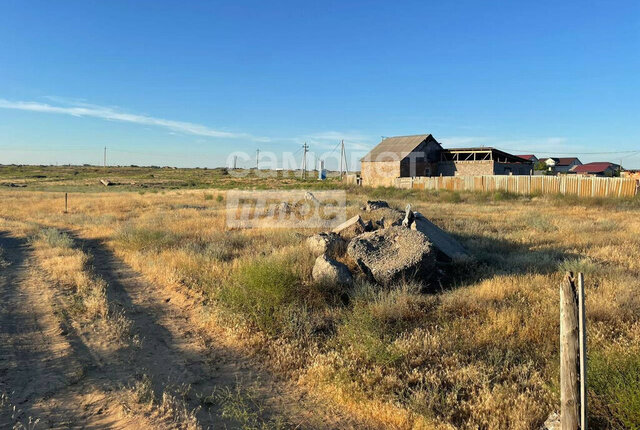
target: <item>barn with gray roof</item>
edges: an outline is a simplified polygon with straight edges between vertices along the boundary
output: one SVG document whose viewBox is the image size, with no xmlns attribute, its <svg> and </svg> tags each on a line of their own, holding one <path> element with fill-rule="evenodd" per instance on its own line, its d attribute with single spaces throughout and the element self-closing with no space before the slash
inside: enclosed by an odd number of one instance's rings
<svg viewBox="0 0 640 430">
<path fill-rule="evenodd" d="M 491 147 L 463 148 L 444 149 L 438 141 L 430 134 L 402 136 L 385 138 L 365 156 L 361 160 L 361 172 L 362 184 L 366 186 L 393 186 L 397 177 L 446 176 L 512 175 L 528 175 L 532 173 L 533 165 L 531 161 Z"/>
</svg>

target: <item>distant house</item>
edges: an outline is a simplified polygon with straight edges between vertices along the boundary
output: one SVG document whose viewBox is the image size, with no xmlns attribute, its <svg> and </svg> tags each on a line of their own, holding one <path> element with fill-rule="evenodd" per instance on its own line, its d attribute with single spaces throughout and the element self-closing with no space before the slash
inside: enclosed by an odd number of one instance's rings
<svg viewBox="0 0 640 430">
<path fill-rule="evenodd" d="M 518 157 L 522 158 L 535 164 L 536 163 L 539 161 L 537 157 L 535 155 L 531 154 L 526 154 L 528 155 L 515 155 Z"/>
<path fill-rule="evenodd" d="M 584 176 L 590 176 L 611 177 L 616 175 L 621 170 L 621 166 L 613 163 L 607 162 L 593 162 L 573 167 L 569 173 L 573 173 Z"/>
<path fill-rule="evenodd" d="M 361 159 L 361 171 L 362 185 L 369 186 L 393 186 L 396 177 L 429 176 L 435 175 L 440 154 L 443 149 L 439 142 L 430 134 L 402 136 L 384 138 L 380 143 Z"/>
<path fill-rule="evenodd" d="M 529 161 L 494 148 L 488 147 L 444 149 L 431 134 L 390 137 L 384 139 L 366 155 L 361 160 L 361 172 L 362 184 L 366 186 L 391 186 L 395 184 L 395 179 L 400 177 L 441 176 L 511 175 L 530 175 L 533 169 L 533 163 Z"/>
<path fill-rule="evenodd" d="M 554 157 L 550 158 L 542 158 L 538 161 L 545 163 L 548 167 L 550 171 L 557 173 L 565 173 L 572 169 L 573 167 L 577 166 L 582 165 L 581 161 L 576 157 L 571 157 L 557 158 Z"/>
</svg>

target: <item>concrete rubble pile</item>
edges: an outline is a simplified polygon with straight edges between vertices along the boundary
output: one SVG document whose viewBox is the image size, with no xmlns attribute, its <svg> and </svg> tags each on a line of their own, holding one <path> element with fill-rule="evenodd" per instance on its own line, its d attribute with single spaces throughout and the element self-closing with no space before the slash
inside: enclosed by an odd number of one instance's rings
<svg viewBox="0 0 640 430">
<path fill-rule="evenodd" d="M 439 262 L 466 261 L 471 258 L 461 244 L 418 212 L 414 212 L 409 204 L 404 211 L 391 208 L 385 201 L 369 201 L 362 208 L 364 214 L 355 216 L 328 232 L 317 233 L 307 239 L 307 244 L 317 258 L 312 273 L 313 279 L 350 287 L 354 281 L 352 270 L 373 283 L 386 284 L 401 281 L 416 281 L 428 286 L 436 282 L 439 270 L 437 266 Z M 370 218 L 365 223 L 361 217 Z"/>
</svg>

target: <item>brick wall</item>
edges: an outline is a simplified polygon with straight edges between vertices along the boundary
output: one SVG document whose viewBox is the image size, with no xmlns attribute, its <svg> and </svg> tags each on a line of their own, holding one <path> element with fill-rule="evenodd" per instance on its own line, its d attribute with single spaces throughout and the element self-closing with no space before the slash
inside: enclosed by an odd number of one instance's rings
<svg viewBox="0 0 640 430">
<path fill-rule="evenodd" d="M 485 161 L 443 161 L 438 163 L 438 170 L 435 175 L 452 176 L 469 176 L 492 175 L 494 174 L 494 162 L 489 160 Z"/>
<path fill-rule="evenodd" d="M 400 176 L 400 161 L 389 161 L 379 162 L 361 161 L 361 171 L 362 185 L 365 186 L 375 187 L 384 186 L 393 186 L 396 178 Z"/>
</svg>

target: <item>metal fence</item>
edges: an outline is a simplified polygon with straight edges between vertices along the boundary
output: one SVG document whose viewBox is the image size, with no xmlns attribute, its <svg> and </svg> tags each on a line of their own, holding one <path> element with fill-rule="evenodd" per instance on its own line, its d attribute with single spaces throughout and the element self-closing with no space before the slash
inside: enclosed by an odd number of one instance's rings
<svg viewBox="0 0 640 430">
<path fill-rule="evenodd" d="M 476 191 L 485 192 L 502 191 L 519 194 L 553 194 L 576 195 L 582 197 L 634 197 L 638 191 L 638 180 L 630 178 L 613 178 L 570 176 L 516 176 L 490 175 L 484 176 L 425 177 L 418 177 L 396 178 L 396 184 L 397 188 L 406 188 L 436 190 L 463 191 Z"/>
</svg>

